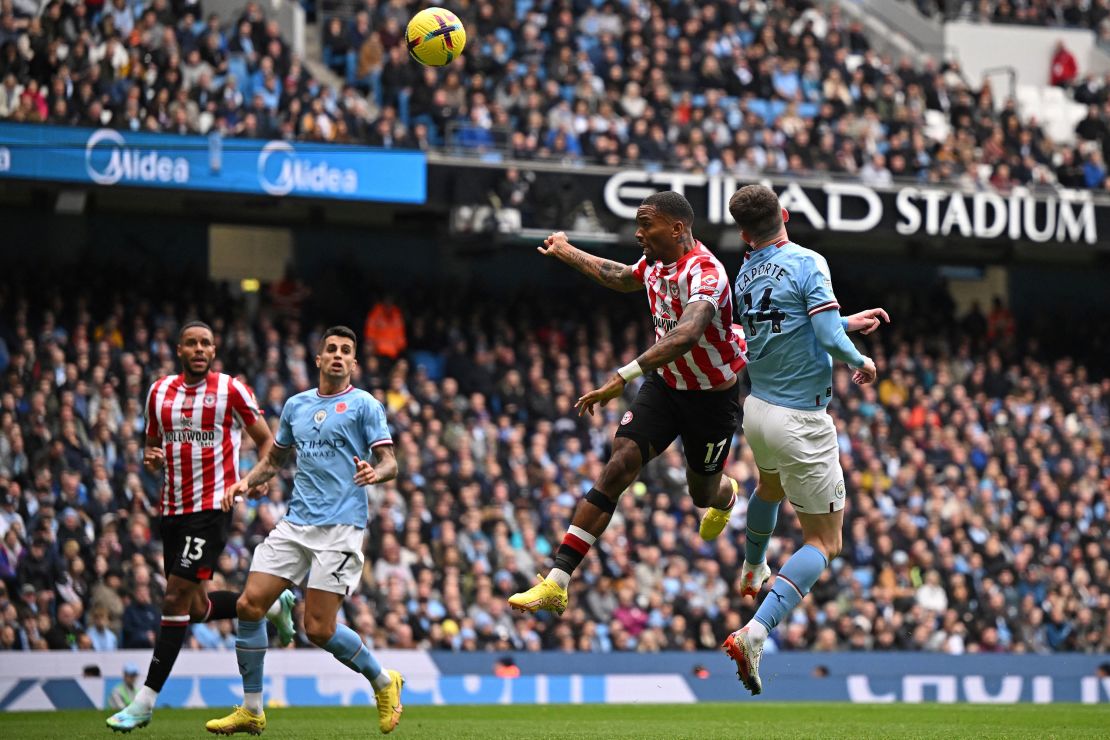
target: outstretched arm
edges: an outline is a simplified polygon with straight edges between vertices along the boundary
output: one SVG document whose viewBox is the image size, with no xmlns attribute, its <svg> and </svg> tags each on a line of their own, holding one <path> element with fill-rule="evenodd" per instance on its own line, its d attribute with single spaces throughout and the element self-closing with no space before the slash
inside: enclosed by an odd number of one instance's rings
<svg viewBox="0 0 1110 740">
<path fill-rule="evenodd" d="M 643 285 L 634 273 L 633 266 L 601 258 L 578 249 L 568 242 L 565 232 L 557 232 L 549 236 L 537 250 L 543 255 L 555 257 L 589 277 L 601 285 L 620 292 L 631 292 L 641 289 Z"/>
<path fill-rule="evenodd" d="M 847 333 L 858 331 L 864 335 L 870 334 L 877 330 L 883 322 L 890 323 L 890 318 L 885 309 L 880 307 L 869 309 L 841 318 L 841 324 Z"/>
<path fill-rule="evenodd" d="M 611 400 L 621 394 L 627 382 L 621 373 L 638 365 L 639 371 L 628 376 L 631 377 L 650 372 L 669 363 L 690 351 L 704 334 L 717 309 L 714 303 L 706 301 L 696 301 L 686 305 L 683 315 L 678 324 L 652 347 L 643 353 L 632 363 L 616 373 L 599 389 L 593 391 L 580 398 L 576 404 L 580 415 L 589 412 L 592 416 L 594 405 L 604 406 Z"/>
<path fill-rule="evenodd" d="M 873 382 L 876 376 L 876 370 L 873 361 L 859 352 L 845 333 L 838 312 L 833 309 L 813 314 L 810 319 L 818 344 L 835 359 L 846 363 L 857 371 L 852 378 L 856 383 L 861 384 Z"/>
</svg>

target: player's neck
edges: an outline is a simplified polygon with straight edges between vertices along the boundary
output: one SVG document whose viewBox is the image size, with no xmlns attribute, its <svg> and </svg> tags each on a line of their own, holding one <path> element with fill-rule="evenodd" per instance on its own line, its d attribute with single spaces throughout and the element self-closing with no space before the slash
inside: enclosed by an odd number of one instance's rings
<svg viewBox="0 0 1110 740">
<path fill-rule="evenodd" d="M 184 383 L 189 386 L 196 385 L 200 383 L 207 378 L 208 372 L 200 374 L 194 374 L 186 370 L 183 370 L 182 375 L 184 379 Z"/>
<path fill-rule="evenodd" d="M 677 242 L 675 252 L 662 260 L 663 264 L 670 265 L 675 263 L 697 248 L 697 242 L 690 233 L 686 232 L 681 236 Z"/>
<path fill-rule="evenodd" d="M 323 396 L 329 396 L 336 395 L 347 389 L 350 384 L 350 379 L 347 377 L 340 379 L 334 379 L 321 374 L 318 390 L 319 394 Z"/>
<path fill-rule="evenodd" d="M 753 252 L 782 243 L 789 240 L 786 229 L 784 227 L 780 232 L 770 239 L 763 240 L 752 247 L 751 250 Z"/>
</svg>

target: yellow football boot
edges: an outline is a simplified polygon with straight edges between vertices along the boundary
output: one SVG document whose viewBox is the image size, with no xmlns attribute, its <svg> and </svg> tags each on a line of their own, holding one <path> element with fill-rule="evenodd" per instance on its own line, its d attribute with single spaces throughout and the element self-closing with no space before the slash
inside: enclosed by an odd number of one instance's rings
<svg viewBox="0 0 1110 740">
<path fill-rule="evenodd" d="M 404 683 L 404 678 L 399 672 L 392 670 L 387 671 L 392 679 L 390 686 L 376 693 L 376 701 L 378 710 L 380 731 L 384 734 L 388 734 L 399 724 L 403 710 L 401 699 L 401 693 Z"/>
<path fill-rule="evenodd" d="M 240 733 L 246 733 L 252 735 L 260 735 L 266 728 L 266 718 L 264 712 L 256 715 L 241 706 L 236 706 L 233 712 L 225 717 L 211 720 L 206 723 L 206 728 L 208 732 L 221 735 L 230 735 Z"/>
<path fill-rule="evenodd" d="M 568 603 L 568 594 L 566 589 L 561 587 L 553 580 L 537 575 L 539 583 L 522 593 L 516 593 L 509 598 L 508 602 L 513 609 L 530 612 L 542 610 L 552 611 L 559 615 L 563 615 Z"/>
<path fill-rule="evenodd" d="M 705 541 L 712 541 L 721 534 L 730 519 L 732 511 L 735 507 L 735 502 L 739 489 L 738 481 L 726 476 L 733 490 L 733 506 L 726 510 L 722 510 L 710 507 L 706 511 L 700 523 L 699 532 L 701 538 Z"/>
</svg>

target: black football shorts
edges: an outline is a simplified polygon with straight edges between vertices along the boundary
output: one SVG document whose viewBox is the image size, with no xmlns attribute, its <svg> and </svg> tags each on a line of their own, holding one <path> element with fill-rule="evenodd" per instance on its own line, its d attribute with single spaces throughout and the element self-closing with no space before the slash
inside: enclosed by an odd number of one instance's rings
<svg viewBox="0 0 1110 740">
<path fill-rule="evenodd" d="M 162 517 L 160 526 L 163 543 L 164 567 L 167 576 L 175 575 L 194 582 L 198 582 L 211 579 L 219 558 L 225 548 L 229 537 L 232 513 L 217 509 L 179 515 Z"/>
<path fill-rule="evenodd" d="M 648 374 L 630 408 L 624 415 L 616 432 L 616 437 L 628 437 L 639 446 L 645 465 L 654 454 L 659 455 L 678 437 L 682 438 L 687 464 L 693 472 L 707 476 L 719 473 L 725 465 L 740 418 L 739 382 L 724 390 L 676 390 L 671 387 L 655 372 Z"/>
</svg>

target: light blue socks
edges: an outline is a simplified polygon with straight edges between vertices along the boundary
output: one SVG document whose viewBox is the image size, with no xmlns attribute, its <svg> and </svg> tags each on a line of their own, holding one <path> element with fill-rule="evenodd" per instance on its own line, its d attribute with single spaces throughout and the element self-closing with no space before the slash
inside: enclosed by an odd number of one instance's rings
<svg viewBox="0 0 1110 740">
<path fill-rule="evenodd" d="M 780 571 L 771 590 L 755 614 L 754 619 L 764 626 L 769 633 L 801 602 L 828 564 L 823 553 L 814 546 L 806 544 L 792 555 Z"/>
<path fill-rule="evenodd" d="M 236 651 L 239 669 L 243 679 L 244 707 L 253 714 L 260 714 L 262 710 L 262 695 L 264 662 L 268 641 L 265 620 L 254 621 L 239 619 L 236 643 Z"/>
<path fill-rule="evenodd" d="M 389 686 L 392 680 L 389 674 L 365 646 L 359 636 L 346 625 L 338 624 L 335 633 L 323 647 L 341 663 L 356 672 L 360 673 L 368 679 L 377 691 Z"/>
<path fill-rule="evenodd" d="M 764 500 L 753 493 L 749 499 L 747 514 L 747 523 L 745 549 L 745 560 L 753 566 L 765 561 L 767 546 L 776 526 L 780 502 L 770 503 Z"/>
</svg>

